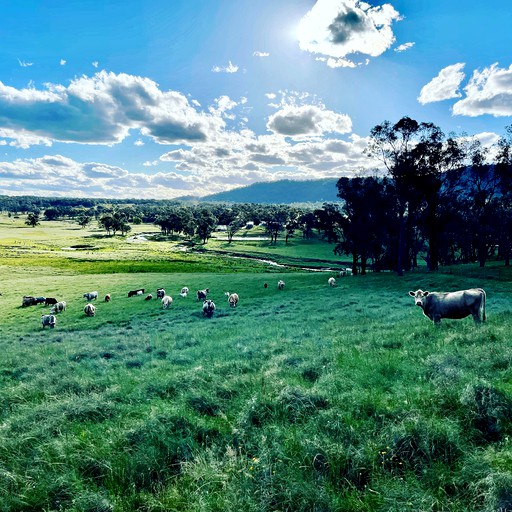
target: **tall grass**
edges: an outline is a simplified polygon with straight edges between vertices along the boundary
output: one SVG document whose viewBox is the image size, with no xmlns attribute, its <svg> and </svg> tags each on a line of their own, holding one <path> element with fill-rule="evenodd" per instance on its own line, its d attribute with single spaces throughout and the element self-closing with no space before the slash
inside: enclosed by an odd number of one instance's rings
<svg viewBox="0 0 512 512">
<path fill-rule="evenodd" d="M 327 273 L 208 272 L 80 273 L 51 267 L 0 266 L 2 317 L 0 332 L 0 511 L 10 511 L 355 511 L 493 511 L 511 509 L 512 372 L 510 282 L 482 272 L 408 275 L 401 280 L 387 273 L 339 279 L 337 289 L 327 286 Z M 477 328 L 470 319 L 444 322 L 436 329 L 406 295 L 410 289 L 453 290 L 477 285 L 486 289 L 488 322 Z M 21 296 L 26 293 L 54 296 L 69 303 L 54 330 L 42 329 L 39 322 L 45 306 L 21 307 Z M 193 293 L 182 299 L 177 292 L 186 284 L 192 291 L 208 287 L 218 307 L 213 318 L 205 319 Z M 169 310 L 163 310 L 159 301 L 127 296 L 127 291 L 142 286 L 153 293 L 162 285 L 175 301 Z M 85 318 L 83 292 L 100 291 L 96 317 Z M 239 307 L 230 309 L 224 291 L 239 293 Z M 279 278 L 286 280 L 285 290 L 276 289 Z M 100 300 L 109 291 L 112 303 Z"/>
</svg>

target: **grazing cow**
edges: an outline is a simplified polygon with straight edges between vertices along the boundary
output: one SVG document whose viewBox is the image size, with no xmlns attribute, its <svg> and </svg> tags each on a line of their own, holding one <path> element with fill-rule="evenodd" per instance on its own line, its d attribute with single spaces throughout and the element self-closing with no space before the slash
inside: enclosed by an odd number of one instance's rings
<svg viewBox="0 0 512 512">
<path fill-rule="evenodd" d="M 267 289 L 268 285 L 265 281 L 264 286 L 264 288 Z"/>
<path fill-rule="evenodd" d="M 470 289 L 447 293 L 433 292 L 418 290 L 416 292 L 410 291 L 409 295 L 413 297 L 416 305 L 422 308 L 423 314 L 431 320 L 437 325 L 440 324 L 442 318 L 453 319 L 461 319 L 466 317 L 472 315 L 474 322 L 478 324 L 486 320 L 485 308 L 486 302 L 486 294 L 484 290 L 480 288 Z"/>
<path fill-rule="evenodd" d="M 140 295 L 144 294 L 144 288 L 140 289 L 134 290 L 128 292 L 128 297 L 137 296 L 135 295 Z"/>
<path fill-rule="evenodd" d="M 49 306 L 57 304 L 58 300 L 55 298 L 46 298 L 45 301 L 44 305 L 47 306 Z"/>
<path fill-rule="evenodd" d="M 84 298 L 89 301 L 94 300 L 96 300 L 98 297 L 98 292 L 96 291 L 92 291 L 94 292 L 88 292 L 83 295 L 83 299 Z"/>
<path fill-rule="evenodd" d="M 328 280 L 328 282 L 329 286 L 333 287 L 337 287 L 336 280 L 334 277 L 330 277 Z"/>
<path fill-rule="evenodd" d="M 228 297 L 228 301 L 230 305 L 230 307 L 236 307 L 238 303 L 239 299 L 239 297 L 237 293 L 224 292 L 226 293 L 224 294 Z"/>
<path fill-rule="evenodd" d="M 86 316 L 90 317 L 95 316 L 96 308 L 93 304 L 89 303 L 84 307 L 84 312 Z"/>
<path fill-rule="evenodd" d="M 285 282 L 283 280 L 279 280 L 278 283 L 278 288 L 279 290 L 283 290 L 285 286 Z"/>
<path fill-rule="evenodd" d="M 47 315 L 42 315 L 41 318 L 42 327 L 43 329 L 47 326 L 51 327 L 49 328 L 54 328 L 55 326 L 57 321 L 55 316 L 51 314 Z"/>
<path fill-rule="evenodd" d="M 184 298 L 187 297 L 187 296 L 189 292 L 189 288 L 188 287 L 184 287 L 181 289 L 180 296 Z"/>
<path fill-rule="evenodd" d="M 41 296 L 42 297 L 36 297 L 36 304 L 45 304 L 46 300 L 46 298 Z"/>
<path fill-rule="evenodd" d="M 106 302 L 110 302 L 111 300 L 111 296 L 110 294 L 106 294 L 104 300 Z"/>
<path fill-rule="evenodd" d="M 197 300 L 206 300 L 207 295 L 209 292 L 209 288 L 205 288 L 207 289 L 197 291 Z"/>
<path fill-rule="evenodd" d="M 55 314 L 65 311 L 67 305 L 65 301 L 60 301 L 53 305 L 50 311 L 50 313 Z"/>
<path fill-rule="evenodd" d="M 203 302 L 202 312 L 203 316 L 210 318 L 212 317 L 216 308 L 216 307 L 213 301 L 209 299 L 208 299 Z"/>
<path fill-rule="evenodd" d="M 38 304 L 37 303 L 37 301 L 36 297 L 30 296 L 23 296 L 22 301 L 22 307 L 26 307 L 34 305 Z"/>
<path fill-rule="evenodd" d="M 171 305 L 173 301 L 172 297 L 167 295 L 166 295 L 162 298 L 161 303 L 162 301 L 162 308 L 164 309 L 168 309 Z"/>
<path fill-rule="evenodd" d="M 161 288 L 158 288 L 156 292 L 156 298 L 158 299 L 162 299 L 166 294 L 165 289 Z"/>
<path fill-rule="evenodd" d="M 146 299 L 143 299 L 147 301 L 152 300 L 153 296 L 152 294 L 148 294 L 145 298 Z"/>
</svg>

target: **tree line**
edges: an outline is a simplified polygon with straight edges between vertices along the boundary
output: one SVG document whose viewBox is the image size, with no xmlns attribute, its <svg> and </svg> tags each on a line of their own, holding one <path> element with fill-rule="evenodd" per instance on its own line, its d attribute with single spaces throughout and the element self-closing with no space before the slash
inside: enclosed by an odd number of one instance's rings
<svg viewBox="0 0 512 512">
<path fill-rule="evenodd" d="M 428 270 L 437 270 L 439 266 L 460 263 L 478 262 L 482 268 L 491 257 L 502 259 L 510 266 L 512 214 L 512 126 L 506 127 L 506 133 L 493 148 L 484 147 L 477 139 L 444 134 L 434 123 L 418 122 L 408 117 L 404 117 L 394 124 L 387 121 L 372 128 L 368 154 L 379 159 L 387 170 L 385 177 L 342 178 L 337 182 L 338 195 L 342 201 L 342 207 L 324 208 L 335 245 L 335 252 L 351 255 L 354 267 L 364 273 L 369 263 L 374 270 L 393 269 L 400 275 L 405 271 L 418 267 L 418 258 L 424 258 Z"/>
<path fill-rule="evenodd" d="M 159 226 L 163 235 L 198 239 L 206 243 L 217 226 L 222 225 L 230 244 L 236 234 L 249 223 L 263 226 L 270 244 L 277 244 L 280 237 L 286 242 L 298 235 L 304 238 L 319 236 L 333 244 L 334 254 L 350 256 L 354 272 L 394 270 L 400 275 L 424 263 L 429 270 L 457 263 L 477 262 L 483 267 L 490 258 L 502 259 L 509 267 L 512 229 L 512 125 L 505 128 L 506 132 L 492 148 L 485 147 L 476 139 L 452 134 L 446 135 L 435 124 L 404 117 L 394 124 L 386 121 L 372 128 L 367 154 L 381 161 L 386 171 L 363 177 L 340 178 L 337 183 L 338 203 L 328 203 L 317 209 L 282 205 L 204 203 L 194 204 L 164 200 L 118 200 L 21 197 L 0 196 L 0 208 L 10 214 L 28 213 L 26 224 L 37 225 L 43 215 L 45 221 L 68 217 L 85 227 L 94 220 L 110 235 L 126 235 L 131 229 L 130 224 L 151 223 Z"/>
</svg>

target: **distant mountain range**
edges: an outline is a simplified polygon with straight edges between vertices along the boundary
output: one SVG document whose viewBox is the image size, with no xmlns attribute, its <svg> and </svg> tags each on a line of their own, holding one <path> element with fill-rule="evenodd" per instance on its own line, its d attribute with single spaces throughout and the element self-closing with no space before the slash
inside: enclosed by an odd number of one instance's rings
<svg viewBox="0 0 512 512">
<path fill-rule="evenodd" d="M 273 204 L 312 203 L 337 202 L 341 200 L 337 197 L 337 191 L 336 184 L 339 179 L 333 178 L 332 179 L 310 180 L 304 181 L 284 180 L 272 182 L 262 182 L 224 192 L 196 198 L 184 197 L 179 199 L 186 200 L 194 199 L 203 202 L 219 202 Z"/>
</svg>

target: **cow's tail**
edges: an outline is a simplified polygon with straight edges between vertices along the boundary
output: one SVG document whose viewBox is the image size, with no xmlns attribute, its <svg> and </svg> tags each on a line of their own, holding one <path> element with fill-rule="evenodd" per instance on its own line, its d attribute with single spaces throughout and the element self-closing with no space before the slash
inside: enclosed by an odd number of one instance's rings
<svg viewBox="0 0 512 512">
<path fill-rule="evenodd" d="M 479 290 L 482 292 L 482 299 L 480 305 L 479 311 L 479 315 L 483 323 L 484 322 L 486 321 L 486 314 L 485 310 L 486 306 L 486 292 L 482 289 Z"/>
</svg>

